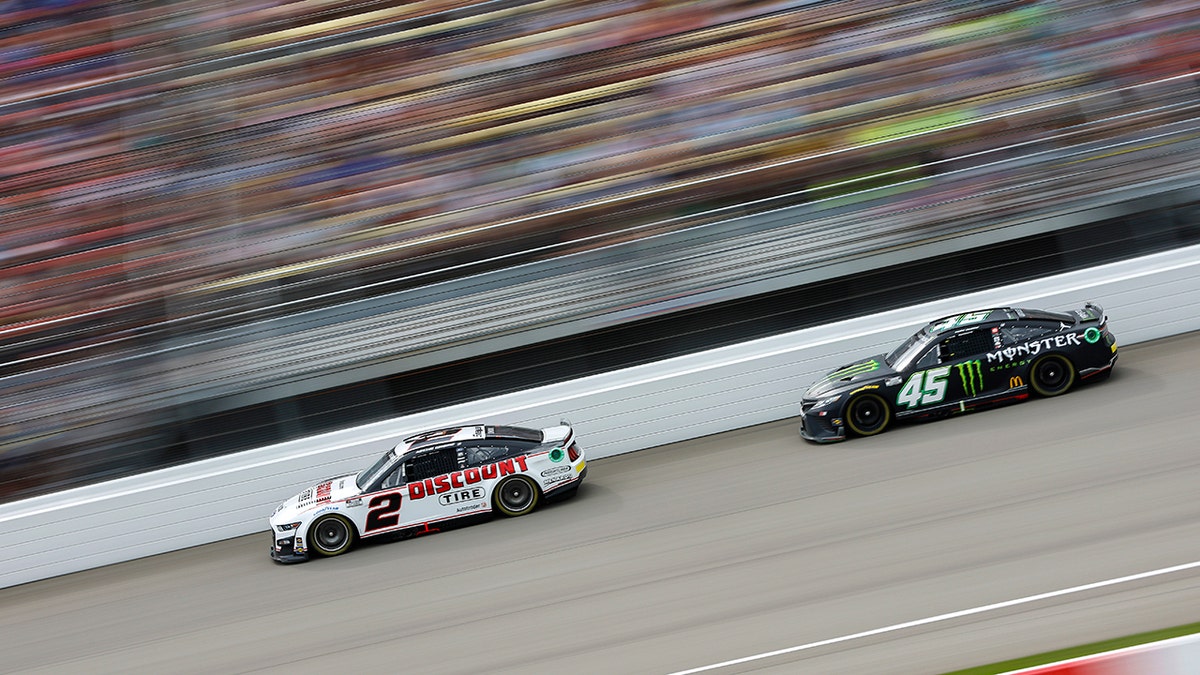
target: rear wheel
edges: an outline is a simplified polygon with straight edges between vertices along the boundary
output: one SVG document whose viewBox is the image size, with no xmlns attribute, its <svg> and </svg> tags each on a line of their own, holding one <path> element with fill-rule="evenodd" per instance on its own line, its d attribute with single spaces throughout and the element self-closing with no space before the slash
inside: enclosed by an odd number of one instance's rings
<svg viewBox="0 0 1200 675">
<path fill-rule="evenodd" d="M 872 436 L 885 430 L 891 419 L 891 410 L 889 405 L 881 396 L 871 393 L 860 395 L 852 399 L 847 406 L 844 417 L 849 430 L 859 436 Z"/>
<path fill-rule="evenodd" d="M 540 496 L 538 488 L 532 479 L 523 475 L 514 475 L 499 483 L 494 495 L 494 502 L 497 510 L 506 516 L 513 517 L 524 515 L 530 512 L 536 507 Z"/>
<path fill-rule="evenodd" d="M 1033 363 L 1030 373 L 1030 384 L 1034 391 L 1042 396 L 1050 397 L 1059 395 L 1069 390 L 1075 381 L 1076 375 L 1074 367 L 1066 357 L 1056 354 L 1042 356 Z"/>
<path fill-rule="evenodd" d="M 309 541 L 311 549 L 320 555 L 328 557 L 342 554 L 348 550 L 353 540 L 353 527 L 345 517 L 337 514 L 329 514 L 317 519 L 309 529 Z"/>
</svg>

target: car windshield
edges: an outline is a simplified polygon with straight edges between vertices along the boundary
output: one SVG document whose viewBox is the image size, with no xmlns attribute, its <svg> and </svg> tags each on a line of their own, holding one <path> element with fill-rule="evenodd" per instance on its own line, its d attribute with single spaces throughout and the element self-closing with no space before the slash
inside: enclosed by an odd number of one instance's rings
<svg viewBox="0 0 1200 675">
<path fill-rule="evenodd" d="M 885 357 L 885 361 L 889 367 L 894 367 L 899 363 L 909 361 L 920 353 L 928 343 L 931 338 L 928 328 L 924 328 L 911 336 L 903 343 L 893 351 Z"/>
<path fill-rule="evenodd" d="M 396 451 L 394 447 L 386 453 L 376 462 L 369 468 L 359 473 L 356 478 L 356 484 L 360 490 L 366 488 L 382 470 L 384 470 L 396 457 Z"/>
</svg>

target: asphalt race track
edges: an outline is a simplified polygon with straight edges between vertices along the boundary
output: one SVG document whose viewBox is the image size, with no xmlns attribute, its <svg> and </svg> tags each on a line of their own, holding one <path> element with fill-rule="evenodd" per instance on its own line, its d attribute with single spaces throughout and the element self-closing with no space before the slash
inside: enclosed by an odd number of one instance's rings
<svg viewBox="0 0 1200 675">
<path fill-rule="evenodd" d="M 362 547 L 341 558 L 283 567 L 268 560 L 268 533 L 251 536 L 0 591 L 0 672 L 162 672 L 671 673 L 828 640 L 832 642 L 712 670 L 716 672 L 841 673 L 935 673 L 1200 619 L 1200 570 L 1195 568 L 842 640 L 844 636 L 1200 560 L 1200 417 L 1195 381 L 1200 368 L 1200 333 L 1125 349 L 1112 380 L 1067 395 L 932 423 L 899 427 L 881 436 L 826 447 L 804 444 L 791 420 L 591 463 L 589 482 L 576 498 L 519 519 L 498 520 L 407 541 Z"/>
</svg>

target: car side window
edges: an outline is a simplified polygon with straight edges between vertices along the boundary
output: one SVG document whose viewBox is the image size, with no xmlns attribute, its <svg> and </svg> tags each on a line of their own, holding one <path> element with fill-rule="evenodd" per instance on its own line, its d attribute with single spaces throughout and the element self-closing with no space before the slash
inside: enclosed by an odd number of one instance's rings
<svg viewBox="0 0 1200 675">
<path fill-rule="evenodd" d="M 926 369 L 936 365 L 939 363 L 939 344 L 935 344 L 930 347 L 920 358 L 915 364 L 915 368 L 920 369 Z"/>
<path fill-rule="evenodd" d="M 1004 347 L 1012 347 L 1027 343 L 1058 331 L 1060 327 L 1056 324 L 1052 324 L 1029 322 L 1008 324 L 1000 326 L 1000 333 Z"/>
<path fill-rule="evenodd" d="M 989 331 L 975 329 L 949 336 L 940 343 L 938 350 L 940 361 L 944 363 L 988 352 L 993 348 L 992 340 Z"/>
<path fill-rule="evenodd" d="M 404 472 L 407 482 L 413 482 L 458 470 L 460 466 L 460 454 L 456 445 L 416 454 L 404 464 Z"/>
<path fill-rule="evenodd" d="M 509 447 L 494 441 L 482 441 L 473 443 L 467 443 L 464 449 L 466 467 L 476 467 L 485 465 L 504 458 L 511 454 Z"/>
<path fill-rule="evenodd" d="M 381 489 L 390 489 L 402 484 L 404 481 L 403 463 L 400 463 L 385 477 L 381 485 Z"/>
</svg>

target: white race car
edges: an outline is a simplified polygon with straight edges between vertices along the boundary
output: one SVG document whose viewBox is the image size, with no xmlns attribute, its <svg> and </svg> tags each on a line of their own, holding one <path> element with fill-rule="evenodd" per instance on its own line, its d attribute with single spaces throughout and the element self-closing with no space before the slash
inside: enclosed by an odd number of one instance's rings
<svg viewBox="0 0 1200 675">
<path fill-rule="evenodd" d="M 335 556 L 348 551 L 357 539 L 387 534 L 412 535 L 438 531 L 432 526 L 453 519 L 494 512 L 513 517 L 532 512 L 543 499 L 573 496 L 586 475 L 586 462 L 568 423 L 540 430 L 507 426 L 465 426 L 426 432 L 407 438 L 364 471 L 324 481 L 281 503 L 269 519 L 273 540 L 271 558 L 286 563 L 307 561 L 310 555 Z"/>
</svg>

